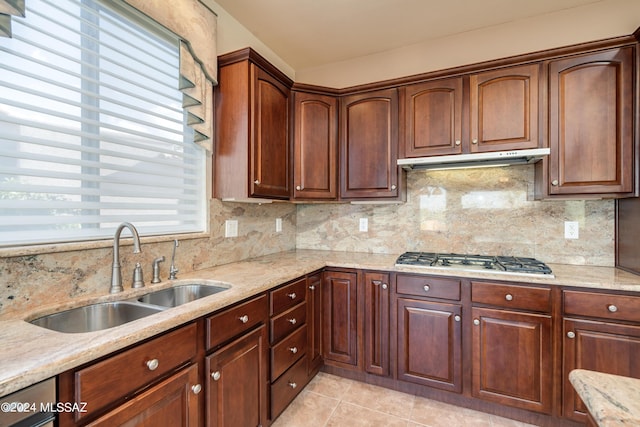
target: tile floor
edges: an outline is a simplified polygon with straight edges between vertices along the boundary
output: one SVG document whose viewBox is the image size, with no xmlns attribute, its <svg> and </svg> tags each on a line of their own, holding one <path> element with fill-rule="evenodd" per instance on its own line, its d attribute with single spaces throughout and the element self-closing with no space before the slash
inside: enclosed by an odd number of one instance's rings
<svg viewBox="0 0 640 427">
<path fill-rule="evenodd" d="M 508 419 L 423 398 L 400 392 L 320 372 L 281 415 L 272 426 L 277 427 L 431 427 L 455 427 L 459 426 L 488 427 L 532 427 L 531 425 Z"/>
</svg>

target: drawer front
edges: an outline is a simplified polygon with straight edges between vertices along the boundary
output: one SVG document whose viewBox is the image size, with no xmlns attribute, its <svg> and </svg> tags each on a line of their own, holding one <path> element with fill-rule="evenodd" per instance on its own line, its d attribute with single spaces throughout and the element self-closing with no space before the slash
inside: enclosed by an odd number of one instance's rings
<svg viewBox="0 0 640 427">
<path fill-rule="evenodd" d="M 76 412 L 76 420 L 92 414 L 113 402 L 124 397 L 145 385 L 174 370 L 181 365 L 195 357 L 197 349 L 197 329 L 196 324 L 191 324 L 116 355 L 86 368 L 79 370 L 75 373 L 75 397 L 77 402 L 86 402 L 86 412 Z"/>
<path fill-rule="evenodd" d="M 303 324 L 303 326 L 281 341 L 271 349 L 271 380 L 274 381 L 301 357 L 306 354 L 307 340 L 307 326 Z"/>
<path fill-rule="evenodd" d="M 294 330 L 306 323 L 306 303 L 302 303 L 271 319 L 270 329 L 271 335 L 271 343 L 273 344 L 289 334 Z"/>
<path fill-rule="evenodd" d="M 606 319 L 640 322 L 640 297 L 624 295 L 620 295 L 575 291 L 564 291 L 564 313 L 574 315 L 605 318 Z"/>
<path fill-rule="evenodd" d="M 471 282 L 473 303 L 487 304 L 505 308 L 549 312 L 551 309 L 551 290 L 548 288 L 544 288 L 532 286 L 522 286 L 506 284 L 483 282 Z"/>
<path fill-rule="evenodd" d="M 425 297 L 455 300 L 460 300 L 460 280 L 427 276 L 398 274 L 396 280 L 396 293 Z"/>
<path fill-rule="evenodd" d="M 303 388 L 307 380 L 306 361 L 306 357 L 303 357 L 287 371 L 275 382 L 271 385 L 271 419 L 275 419 Z"/>
<path fill-rule="evenodd" d="M 267 298 L 266 294 L 234 307 L 213 315 L 206 319 L 207 343 L 207 349 L 213 348 L 244 332 L 261 323 L 266 322 L 268 315 Z"/>
<path fill-rule="evenodd" d="M 277 315 L 304 301 L 306 297 L 306 279 L 304 278 L 278 289 L 270 292 L 270 315 Z"/>
</svg>

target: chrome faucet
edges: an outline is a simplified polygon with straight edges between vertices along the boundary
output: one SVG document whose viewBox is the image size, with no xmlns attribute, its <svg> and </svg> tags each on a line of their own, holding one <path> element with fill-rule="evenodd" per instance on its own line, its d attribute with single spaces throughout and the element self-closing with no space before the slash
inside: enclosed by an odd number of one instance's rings
<svg viewBox="0 0 640 427">
<path fill-rule="evenodd" d="M 125 227 L 129 229 L 133 236 L 133 253 L 140 253 L 141 251 L 138 233 L 136 229 L 131 223 L 124 222 L 118 226 L 115 233 L 113 247 L 113 255 L 112 272 L 110 293 L 116 293 L 124 291 L 122 284 L 121 267 L 119 257 L 119 243 L 121 232 Z"/>
<path fill-rule="evenodd" d="M 176 249 L 179 245 L 179 242 L 176 238 L 174 241 L 170 271 L 169 280 L 173 280 L 176 279 L 176 276 L 179 270 L 178 269 L 175 265 L 175 259 Z"/>
</svg>

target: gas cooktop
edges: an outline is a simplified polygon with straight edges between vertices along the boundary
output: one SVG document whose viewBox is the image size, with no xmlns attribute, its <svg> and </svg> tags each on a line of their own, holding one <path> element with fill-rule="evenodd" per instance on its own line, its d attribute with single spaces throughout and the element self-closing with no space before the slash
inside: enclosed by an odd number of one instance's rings
<svg viewBox="0 0 640 427">
<path fill-rule="evenodd" d="M 480 270 L 493 272 L 537 277 L 554 278 L 552 271 L 546 264 L 533 258 L 505 256 L 469 255 L 465 254 L 420 252 L 407 252 L 399 256 L 396 262 L 396 266 L 412 266 L 443 270 L 461 270 L 466 271 L 473 270 L 477 271 Z"/>
</svg>

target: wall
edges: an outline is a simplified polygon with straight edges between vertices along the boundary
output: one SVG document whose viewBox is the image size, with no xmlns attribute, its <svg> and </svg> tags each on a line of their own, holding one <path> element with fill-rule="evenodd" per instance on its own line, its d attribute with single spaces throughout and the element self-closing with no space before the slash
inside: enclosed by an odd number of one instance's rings
<svg viewBox="0 0 640 427">
<path fill-rule="evenodd" d="M 533 164 L 500 168 L 485 168 L 445 171 L 410 171 L 407 176 L 407 203 L 398 205 L 300 205 L 297 214 L 297 248 L 384 253 L 400 253 L 407 251 L 453 252 L 534 257 L 549 263 L 614 266 L 614 202 L 610 200 L 578 201 L 532 201 L 534 174 Z M 564 240 L 564 224 L 566 220 L 579 222 L 579 240 Z M 369 232 L 358 232 L 358 224 L 361 217 L 368 218 Z"/>
<path fill-rule="evenodd" d="M 10 257 L 0 257 L 0 319 L 21 316 L 24 311 L 50 304 L 57 304 L 77 298 L 107 295 L 109 291 L 113 251 L 110 243 L 99 248 L 94 245 L 75 245 L 76 250 Z M 206 238 L 190 239 L 181 239 L 176 252 L 176 265 L 180 270 L 178 277 L 185 273 L 248 258 L 295 249 L 296 209 L 294 205 L 278 203 L 260 205 L 254 204 L 224 203 L 214 199 L 210 206 L 210 236 Z M 166 260 L 161 266 L 161 278 L 166 281 L 171 260 L 173 240 L 151 243 L 142 238 L 142 254 L 132 254 L 130 239 L 123 239 L 130 234 L 125 230 L 122 234 L 123 245 L 120 250 L 122 270 L 123 286 L 131 286 L 133 269 L 136 262 L 140 262 L 143 268 L 145 281 L 148 285 L 152 277 L 152 260 L 164 255 Z M 228 219 L 237 219 L 239 223 L 239 235 L 235 238 L 224 238 L 224 222 Z M 283 218 L 283 233 L 275 233 L 275 218 Z"/>
</svg>

